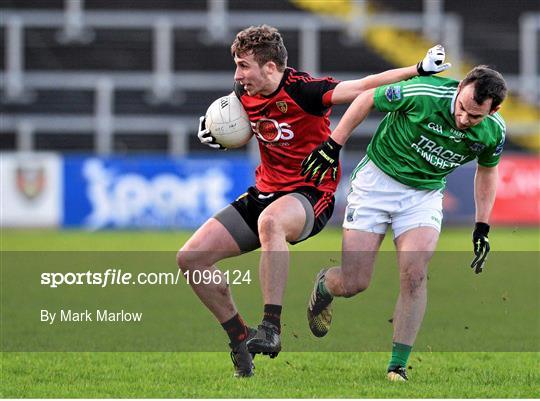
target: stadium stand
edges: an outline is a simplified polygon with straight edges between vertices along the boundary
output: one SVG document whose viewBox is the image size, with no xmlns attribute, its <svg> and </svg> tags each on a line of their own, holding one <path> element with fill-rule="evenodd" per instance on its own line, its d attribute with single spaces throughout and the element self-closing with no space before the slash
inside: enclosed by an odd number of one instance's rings
<svg viewBox="0 0 540 401">
<path fill-rule="evenodd" d="M 449 2 L 437 1 L 414 1 L 404 2 L 393 0 L 370 1 L 369 6 L 356 11 L 358 14 L 370 19 L 382 13 L 394 13 L 405 18 L 412 13 L 417 13 L 430 6 L 446 16 L 439 23 L 442 29 L 433 31 L 425 30 L 426 26 L 404 29 L 390 24 L 372 25 L 362 33 L 365 42 L 382 56 L 401 65 L 408 65 L 422 55 L 423 49 L 435 42 L 442 41 L 453 56 L 451 60 L 454 65 L 450 73 L 458 79 L 476 64 L 489 64 L 503 73 L 510 87 L 510 96 L 503 106 L 503 113 L 510 128 L 506 148 L 516 150 L 525 148 L 534 151 L 540 150 L 540 93 L 539 68 L 540 42 L 537 37 L 540 30 L 540 8 L 538 2 L 524 0 L 513 3 L 515 7 L 508 13 L 502 3 L 491 3 L 488 9 L 484 3 L 478 2 L 473 6 L 464 1 Z M 312 11 L 337 16 L 346 22 L 350 17 L 352 8 L 360 3 L 347 0 L 339 0 L 340 7 L 330 10 L 317 3 L 304 0 L 294 0 L 298 5 Z M 400 52 L 396 54 L 394 43 L 400 43 Z"/>
<path fill-rule="evenodd" d="M 205 24 L 195 25 L 195 19 L 184 25 L 181 15 L 205 15 L 212 2 L 163 0 L 84 0 L 83 22 L 92 14 L 118 17 L 122 23 L 117 26 L 102 21 L 96 26 L 84 25 L 78 35 L 63 40 L 64 12 L 70 1 L 54 0 L 1 0 L 0 7 L 3 11 L 0 39 L 4 56 L 0 61 L 2 72 L 2 97 L 0 105 L 3 118 L 0 136 L 0 148 L 6 150 L 20 148 L 16 131 L 30 130 L 33 135 L 32 147 L 39 150 L 137 152 L 141 151 L 178 153 L 204 151 L 195 136 L 197 118 L 214 99 L 228 92 L 232 86 L 233 65 L 229 52 L 229 44 L 237 27 L 230 27 L 220 39 L 209 36 Z M 279 0 L 265 2 L 241 0 L 228 0 L 227 5 L 229 15 L 250 24 L 245 15 L 279 15 L 297 18 L 298 24 L 284 22 L 280 27 L 288 49 L 290 65 L 345 79 L 380 71 L 394 66 L 382 51 L 365 39 L 350 37 L 342 21 L 325 19 L 311 14 L 330 11 L 318 2 L 294 1 Z M 497 60 L 494 64 L 514 82 L 519 73 L 518 19 L 523 12 L 538 11 L 534 1 L 518 0 L 510 10 L 498 1 L 490 5 L 490 13 L 485 13 L 481 5 L 459 0 L 445 3 L 445 10 L 459 15 L 463 22 L 462 52 L 476 63 Z M 13 35 L 14 14 L 42 12 L 29 23 L 22 17 L 22 74 L 23 90 L 10 97 L 8 75 L 9 32 Z M 373 3 L 378 9 L 396 14 L 412 12 L 421 15 L 423 2 L 419 0 L 406 1 L 382 0 Z M 320 25 L 315 29 L 316 54 L 307 60 L 301 49 L 305 37 L 302 22 L 306 18 L 316 18 Z M 351 142 L 350 149 L 363 148 L 376 121 L 375 115 L 372 123 L 364 124 L 362 134 Z M 155 55 L 155 41 L 161 36 L 161 43 L 171 43 L 170 53 Z M 334 3 L 333 13 L 350 10 L 350 1 L 344 1 Z M 338 118 L 346 110 L 343 106 L 334 108 L 334 118 Z M 110 144 L 96 139 L 98 135 L 111 135 Z M 177 18 L 169 29 L 164 17 Z M 503 16 L 497 26 L 492 25 L 493 16 Z M 100 119 L 109 123 L 99 127 L 94 122 Z M 166 61 L 158 66 L 160 57 L 165 57 Z M 488 47 L 495 40 L 499 46 Z M 21 126 L 22 121 L 30 124 Z"/>
<path fill-rule="evenodd" d="M 540 12 L 540 2 L 528 0 L 513 0 L 510 7 L 507 2 L 498 1 L 486 3 L 463 0 L 453 0 L 444 2 L 444 10 L 459 15 L 463 22 L 463 50 L 474 63 L 490 62 L 506 74 L 519 74 L 519 18 L 525 12 Z M 401 1 L 397 0 L 381 0 L 376 3 L 385 8 L 400 12 L 410 11 L 417 12 L 421 11 L 423 4 L 422 0 Z"/>
</svg>

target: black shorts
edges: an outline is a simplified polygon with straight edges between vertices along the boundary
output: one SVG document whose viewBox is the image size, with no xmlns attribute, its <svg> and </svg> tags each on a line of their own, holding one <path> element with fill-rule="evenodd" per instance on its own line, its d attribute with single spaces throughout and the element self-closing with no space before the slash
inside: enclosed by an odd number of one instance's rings
<svg viewBox="0 0 540 401">
<path fill-rule="evenodd" d="M 263 210 L 273 202 L 284 195 L 291 194 L 300 200 L 306 211 L 306 223 L 298 240 L 289 242 L 294 245 L 320 232 L 324 227 L 332 215 L 335 201 L 333 193 L 320 191 L 313 187 L 301 187 L 291 191 L 268 193 L 261 192 L 255 187 L 250 187 L 247 192 L 242 195 L 214 216 L 219 221 L 226 227 L 238 244 L 242 252 L 247 252 L 260 247 L 258 228 L 258 219 Z"/>
</svg>

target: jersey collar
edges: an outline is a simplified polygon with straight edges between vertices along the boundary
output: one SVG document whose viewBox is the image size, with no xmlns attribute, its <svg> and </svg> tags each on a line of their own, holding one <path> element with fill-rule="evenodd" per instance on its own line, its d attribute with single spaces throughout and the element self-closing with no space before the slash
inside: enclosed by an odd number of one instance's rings
<svg viewBox="0 0 540 401">
<path fill-rule="evenodd" d="M 450 105 L 450 109 L 451 115 L 454 115 L 455 109 L 455 104 L 458 92 L 458 91 L 457 87 L 456 90 L 451 100 Z"/>
</svg>

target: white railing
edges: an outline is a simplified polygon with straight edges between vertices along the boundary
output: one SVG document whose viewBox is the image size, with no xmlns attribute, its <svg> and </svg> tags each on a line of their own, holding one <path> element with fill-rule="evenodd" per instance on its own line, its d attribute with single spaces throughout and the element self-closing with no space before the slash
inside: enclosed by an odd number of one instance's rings
<svg viewBox="0 0 540 401">
<path fill-rule="evenodd" d="M 524 13 L 520 19 L 520 77 L 521 81 L 520 94 L 523 99 L 540 104 L 540 79 L 539 72 L 540 68 L 539 64 L 538 43 L 538 36 L 540 33 L 540 13 Z"/>
<path fill-rule="evenodd" d="M 337 19 L 325 18 L 302 12 L 229 12 L 225 0 L 208 0 L 208 11 L 163 12 L 159 11 L 85 11 L 83 0 L 66 0 L 65 11 L 28 11 L 0 10 L 0 26 L 5 27 L 5 72 L 0 73 L 0 84 L 3 89 L 4 101 L 23 102 L 31 100 L 32 89 L 94 89 L 96 94 L 93 116 L 26 115 L 3 116 L 0 126 L 0 132 L 16 130 L 18 147 L 29 150 L 33 147 L 33 134 L 38 130 L 61 132 L 95 132 L 95 149 L 100 153 L 111 153 L 114 132 L 169 132 L 171 153 L 181 153 L 187 150 L 186 132 L 192 131 L 197 118 L 162 116 L 122 116 L 113 114 L 114 94 L 117 89 L 142 89 L 151 92 L 150 101 L 167 102 L 178 92 L 193 89 L 230 90 L 232 83 L 232 71 L 204 73 L 195 71 L 175 72 L 173 67 L 174 53 L 174 28 L 197 29 L 207 32 L 200 40 L 230 43 L 232 32 L 251 24 L 255 25 L 264 23 L 278 26 L 284 30 L 297 30 L 299 34 L 299 68 L 317 75 L 321 74 L 319 60 L 319 36 L 321 31 L 338 29 L 350 33 L 355 30 L 386 23 L 401 28 L 422 31 L 434 40 L 443 42 L 452 56 L 453 70 L 458 73 L 462 55 L 462 22 L 458 16 L 442 12 L 441 0 L 425 0 L 425 13 L 378 14 L 364 18 L 352 19 L 348 27 Z M 57 39 L 63 43 L 88 41 L 92 39 L 94 30 L 100 28 L 120 29 L 131 28 L 151 29 L 153 33 L 152 70 L 147 72 L 26 72 L 24 60 L 24 28 L 59 28 Z M 524 95 L 538 94 L 538 55 L 533 51 L 539 26 L 537 14 L 521 18 L 521 76 L 518 80 Z M 361 125 L 360 133 L 371 134 L 377 121 L 373 120 Z M 332 72 L 323 72 L 341 79 L 348 79 L 358 77 Z M 426 24 L 427 20 L 439 23 Z M 510 76 L 511 83 L 517 81 Z"/>
</svg>

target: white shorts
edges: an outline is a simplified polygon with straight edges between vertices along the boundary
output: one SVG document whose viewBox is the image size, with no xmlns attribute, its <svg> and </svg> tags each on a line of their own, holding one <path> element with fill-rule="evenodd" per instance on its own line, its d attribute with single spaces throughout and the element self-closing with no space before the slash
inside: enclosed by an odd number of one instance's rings
<svg viewBox="0 0 540 401">
<path fill-rule="evenodd" d="M 351 188 L 347 198 L 347 204 L 343 227 L 349 229 L 371 232 L 379 234 L 386 234 L 387 226 L 391 224 L 395 239 L 405 232 L 411 229 L 424 226 L 433 227 L 440 232 L 442 220 L 442 202 L 443 196 L 441 190 L 420 190 L 403 184 L 390 177 L 381 170 L 370 160 L 366 158 L 361 161 L 351 179 Z"/>
</svg>

